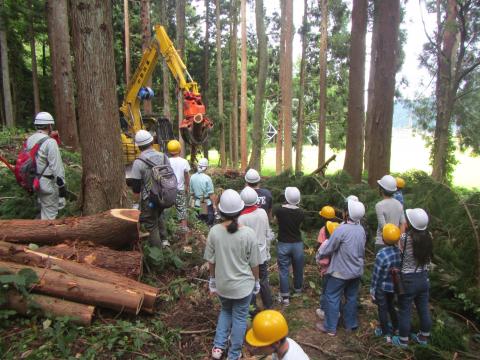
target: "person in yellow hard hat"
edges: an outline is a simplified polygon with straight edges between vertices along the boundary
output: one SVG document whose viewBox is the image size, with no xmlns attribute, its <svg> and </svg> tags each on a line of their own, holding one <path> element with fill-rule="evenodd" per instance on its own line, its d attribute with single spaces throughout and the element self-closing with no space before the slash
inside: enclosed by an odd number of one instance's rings
<svg viewBox="0 0 480 360">
<path fill-rule="evenodd" d="M 394 303 L 395 290 L 392 272 L 398 271 L 401 266 L 401 254 L 399 248 L 396 246 L 400 238 L 401 233 L 399 227 L 390 223 L 384 225 L 382 232 L 383 241 L 386 246 L 377 253 L 371 281 L 370 294 L 373 302 L 377 304 L 378 310 L 378 315 L 380 326 L 375 329 L 375 336 L 385 336 L 386 343 L 391 343 L 393 334 L 398 328 L 398 318 Z"/>
<path fill-rule="evenodd" d="M 403 178 L 397 177 L 396 176 L 397 191 L 393 194 L 393 198 L 397 200 L 403 205 L 404 205 L 403 190 L 403 189 L 405 186 L 405 181 Z"/>
<path fill-rule="evenodd" d="M 284 317 L 279 311 L 273 310 L 264 310 L 256 315 L 253 321 L 252 328 L 248 330 L 246 337 L 246 341 L 250 346 L 252 351 L 256 354 L 272 355 L 272 360 L 309 360 L 308 356 L 298 344 L 292 339 L 288 337 L 288 326 Z"/>
<path fill-rule="evenodd" d="M 187 194 L 189 187 L 190 175 L 189 177 L 190 166 L 187 160 L 183 159 L 180 155 L 181 151 L 181 143 L 177 140 L 172 140 L 167 143 L 167 148 L 169 155 L 170 164 L 174 172 L 177 179 L 177 193 L 175 205 L 177 213 L 177 218 L 181 224 L 181 229 L 185 234 L 188 230 L 187 221 Z"/>
</svg>

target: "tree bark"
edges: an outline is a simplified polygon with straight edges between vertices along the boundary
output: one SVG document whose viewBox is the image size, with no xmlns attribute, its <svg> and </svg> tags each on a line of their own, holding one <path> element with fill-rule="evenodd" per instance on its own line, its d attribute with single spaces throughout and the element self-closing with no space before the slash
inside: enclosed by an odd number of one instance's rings
<svg viewBox="0 0 480 360">
<path fill-rule="evenodd" d="M 263 128 L 264 106 L 265 91 L 268 68 L 268 43 L 265 28 L 264 20 L 265 16 L 263 0 L 256 0 L 255 3 L 256 28 L 258 41 L 258 71 L 257 82 L 254 106 L 254 112 L 252 138 L 252 150 L 249 163 L 249 167 L 261 172 L 261 158 L 264 136 Z"/>
<path fill-rule="evenodd" d="M 241 0 L 241 73 L 240 118 L 240 143 L 241 165 L 241 172 L 245 171 L 247 166 L 247 117 L 248 113 L 247 104 L 247 51 L 246 10 L 246 0 Z"/>
<path fill-rule="evenodd" d="M 100 246 L 93 246 L 87 243 L 79 242 L 67 242 L 53 246 L 42 246 L 38 251 L 42 253 L 63 259 L 91 265 L 97 267 L 108 270 L 115 273 L 134 280 L 139 280 L 143 271 L 143 257 L 140 251 L 114 250 L 108 247 Z"/>
<path fill-rule="evenodd" d="M 141 0 L 140 5 L 140 14 L 142 29 L 142 53 L 147 48 L 148 48 L 151 42 L 151 32 L 150 9 L 150 0 Z M 143 109 L 145 114 L 153 114 L 152 107 L 152 100 L 143 100 Z M 152 76 L 146 81 L 146 86 L 152 88 Z"/>
<path fill-rule="evenodd" d="M 367 100 L 367 111 L 366 118 L 365 137 L 364 166 L 365 169 L 368 169 L 368 163 L 370 148 L 370 135 L 373 121 L 372 114 L 374 101 L 375 71 L 375 67 L 377 55 L 378 29 L 379 24 L 378 9 L 378 4 L 376 0 L 374 0 L 374 4 L 372 34 L 370 57 L 370 61 L 369 78 L 367 92 L 368 99 Z"/>
<path fill-rule="evenodd" d="M 432 154 L 433 154 L 432 177 L 439 182 L 447 182 L 447 161 L 449 150 L 449 139 L 451 134 L 450 125 L 452 114 L 455 94 L 454 85 L 455 80 L 453 76 L 455 63 L 454 58 L 454 50 L 457 32 L 457 22 L 456 20 L 458 11 L 456 0 L 448 0 L 446 10 L 446 21 L 443 27 L 443 32 L 441 50 L 437 55 L 438 66 L 436 88 L 436 121 Z"/>
<path fill-rule="evenodd" d="M 292 63 L 293 29 L 293 0 L 285 0 L 285 48 L 285 57 L 284 76 L 283 81 L 284 89 L 282 93 L 283 118 L 284 122 L 284 170 L 288 171 L 292 169 Z"/>
<path fill-rule="evenodd" d="M 50 317 L 69 317 L 74 323 L 85 326 L 89 326 L 91 323 L 95 308 L 94 306 L 87 305 L 43 295 L 35 294 L 30 294 L 28 301 L 22 295 L 15 291 L 9 291 L 7 294 L 7 302 L 1 307 L 14 310 L 21 315 L 29 315 L 32 310 L 39 310 L 42 315 Z"/>
<path fill-rule="evenodd" d="M 127 85 L 130 80 L 131 70 L 130 47 L 130 42 L 129 19 L 129 7 L 128 0 L 124 0 L 124 32 L 125 54 L 125 85 L 126 83 Z"/>
<path fill-rule="evenodd" d="M 68 17 L 68 0 L 48 0 L 47 5 L 48 33 L 52 70 L 53 94 L 56 124 L 56 126 L 59 131 L 63 143 L 67 146 L 75 150 L 79 149 L 78 129 L 75 110 L 74 85 L 71 58 L 70 37 Z"/>
<path fill-rule="evenodd" d="M 299 100 L 297 116 L 298 121 L 297 126 L 296 148 L 295 171 L 297 173 L 302 173 L 302 161 L 304 129 L 304 97 L 306 78 L 306 53 L 308 42 L 308 1 L 304 0 L 304 11 L 302 29 L 302 51 L 300 67 L 300 81 L 299 94 L 298 96 Z"/>
<path fill-rule="evenodd" d="M 207 109 L 208 107 L 208 97 L 207 95 L 209 87 L 209 81 L 210 59 L 210 29 L 211 25 L 209 8 L 210 6 L 210 0 L 204 0 L 205 8 L 205 35 L 204 39 L 203 60 L 203 80 L 202 93 L 204 94 L 203 99 L 204 104 Z"/>
<path fill-rule="evenodd" d="M 368 181 L 371 187 L 377 186 L 377 180 L 384 175 L 389 173 L 390 167 L 391 145 L 392 125 L 395 84 L 396 65 L 398 46 L 398 38 L 400 18 L 400 0 L 383 0 L 378 3 L 378 14 L 379 20 L 378 29 L 377 52 L 375 66 L 374 89 L 372 112 L 372 122 L 369 136 L 370 148 L 370 152 L 368 156 Z"/>
<path fill-rule="evenodd" d="M 320 31 L 321 35 L 320 42 L 320 99 L 318 133 L 318 167 L 325 163 L 326 145 L 326 111 L 327 71 L 327 60 L 328 38 L 328 0 L 319 0 L 321 9 L 321 24 Z"/>
<path fill-rule="evenodd" d="M 82 152 L 83 177 L 82 182 L 82 206 L 83 214 L 88 215 L 114 208 L 119 208 L 126 203 L 125 190 L 125 177 L 120 135 L 120 126 L 116 87 L 116 81 L 113 44 L 112 13 L 111 2 L 92 2 L 84 0 L 71 0 L 71 9 L 72 16 L 76 82 L 77 86 L 80 142 L 82 149 L 89 149 Z"/>
<path fill-rule="evenodd" d="M 170 75 L 169 70 L 165 62 L 166 61 L 162 61 L 162 77 L 163 107 L 163 116 L 171 121 L 172 117 L 170 109 Z M 161 22 L 166 28 L 168 24 L 167 7 L 167 1 L 161 1 L 160 6 L 160 14 Z"/>
<path fill-rule="evenodd" d="M 238 15 L 237 11 L 238 7 L 238 0 L 231 0 L 230 16 L 232 20 L 230 36 L 230 66 L 231 70 L 230 77 L 231 90 L 230 91 L 232 108 L 230 128 L 231 128 L 231 136 L 230 141 L 232 145 L 231 156 L 232 168 L 238 168 L 238 87 L 237 54 L 237 33 Z"/>
<path fill-rule="evenodd" d="M 94 305 L 135 314 L 139 314 L 145 295 L 120 286 L 98 281 L 83 278 L 58 271 L 38 268 L 9 262 L 0 261 L 0 267 L 12 272 L 17 273 L 23 269 L 32 269 L 40 280 L 32 286 L 32 291 L 36 293 L 40 293 L 69 300 L 86 304 Z"/>
<path fill-rule="evenodd" d="M 222 55 L 221 32 L 220 9 L 220 0 L 216 0 L 216 55 L 217 87 L 217 95 L 218 119 L 220 123 L 220 158 L 221 166 L 224 170 L 227 165 L 225 142 L 225 124 L 224 113 L 223 90 L 223 82 Z"/>
<path fill-rule="evenodd" d="M 368 18 L 368 0 L 353 0 L 351 37 L 350 44 L 350 62 L 349 85 L 348 115 L 347 124 L 346 150 L 344 166 L 344 170 L 350 175 L 355 183 L 360 183 L 362 174 L 365 113 L 364 100 L 365 71 L 366 34 Z"/>
<path fill-rule="evenodd" d="M 177 0 L 176 2 L 177 40 L 177 50 L 180 56 L 183 60 L 185 57 L 185 0 Z M 183 103 L 184 99 L 182 90 L 178 90 L 177 95 L 177 105 L 178 127 L 178 132 L 180 135 L 180 125 L 184 117 L 183 112 Z M 185 158 L 185 143 L 182 137 L 179 135 L 179 141 L 181 145 L 181 151 L 180 156 Z M 192 154 L 191 161 L 194 161 L 195 157 L 195 153 L 194 146 L 192 146 Z"/>
<path fill-rule="evenodd" d="M 0 14 L 0 46 L 1 68 L 2 75 L 3 95 L 3 103 L 5 111 L 5 123 L 6 127 L 11 127 L 15 126 L 15 121 L 13 109 L 12 97 L 10 80 L 8 52 L 9 52 L 7 40 L 7 36 L 5 27 L 4 18 L 3 19 L 4 14 Z M 0 0 L 0 6 L 4 7 L 4 1 Z"/>
<path fill-rule="evenodd" d="M 283 170 L 283 126 L 284 122 L 283 101 L 284 82 L 285 66 L 285 28 L 284 24 L 285 4 L 285 0 L 280 0 L 281 8 L 280 33 L 279 56 L 279 103 L 278 101 L 279 109 L 279 113 L 277 125 L 276 148 L 276 174 L 279 175 Z"/>
<path fill-rule="evenodd" d="M 35 33 L 34 26 L 34 22 L 33 5 L 32 0 L 29 0 L 28 3 L 29 12 L 31 16 L 29 23 L 30 47 L 31 51 L 32 71 L 32 85 L 33 89 L 34 109 L 34 113 L 37 114 L 40 110 L 40 96 L 38 78 L 37 60 L 36 51 Z"/>
<path fill-rule="evenodd" d="M 139 211 L 127 209 L 114 209 L 100 214 L 96 214 L 91 216 L 66 218 L 54 220 L 0 220 L 0 240 L 17 243 L 34 243 L 44 245 L 49 245 L 61 243 L 67 240 L 75 240 L 83 242 L 88 242 L 113 248 L 118 248 L 136 243 L 139 239 L 138 226 Z"/>
<path fill-rule="evenodd" d="M 50 269 L 63 272 L 67 274 L 74 275 L 79 277 L 117 285 L 136 292 L 143 292 L 145 296 L 142 309 L 152 314 L 154 310 L 154 305 L 159 292 L 159 289 L 125 277 L 116 273 L 85 263 L 79 263 L 74 261 L 66 260 L 53 256 L 45 254 L 39 251 L 34 251 L 24 246 L 0 242 L 0 259 L 4 261 L 9 261 L 30 266 Z M 124 256 L 119 254 L 117 261 L 121 263 Z"/>
</svg>

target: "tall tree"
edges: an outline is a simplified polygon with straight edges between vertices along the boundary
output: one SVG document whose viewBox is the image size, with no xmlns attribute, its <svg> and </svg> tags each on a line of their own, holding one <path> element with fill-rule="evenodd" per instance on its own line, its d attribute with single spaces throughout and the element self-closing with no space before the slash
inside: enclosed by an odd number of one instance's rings
<svg viewBox="0 0 480 360">
<path fill-rule="evenodd" d="M 82 188 L 82 210 L 85 215 L 97 213 L 108 209 L 121 207 L 125 205 L 124 181 L 125 176 L 120 138 L 120 127 L 116 88 L 116 80 L 113 44 L 112 13 L 112 4 L 108 1 L 93 2 L 85 0 L 72 0 L 70 12 L 72 17 L 73 49 L 75 62 L 75 73 L 77 87 L 80 141 L 82 148 L 89 151 L 82 151 L 82 165 L 83 169 Z"/>
<path fill-rule="evenodd" d="M 170 86 L 169 88 L 170 80 L 170 75 L 168 67 L 165 61 L 162 61 L 162 82 L 163 104 L 163 116 L 172 121 L 170 109 Z M 168 23 L 168 19 L 167 12 L 168 12 L 167 1 L 161 1 L 160 6 L 160 16 L 161 24 L 166 27 Z"/>
<path fill-rule="evenodd" d="M 140 14 L 142 30 L 142 52 L 146 50 L 150 44 L 151 40 L 151 34 L 152 28 L 151 30 L 150 11 L 150 0 L 141 0 L 140 5 Z M 152 104 L 151 100 L 143 100 L 143 107 L 145 114 L 152 114 Z M 146 86 L 152 88 L 152 78 L 147 79 Z"/>
<path fill-rule="evenodd" d="M 177 34 L 177 50 L 181 58 L 184 59 L 185 51 L 185 0 L 177 0 L 176 3 L 176 12 Z M 178 127 L 179 134 L 180 134 L 180 125 L 183 119 L 183 91 L 179 90 L 177 94 L 177 105 Z M 179 135 L 179 141 L 180 141 L 182 150 L 181 155 L 183 158 L 185 155 L 185 144 L 182 137 Z M 192 147 L 191 161 L 194 161 L 195 157 L 195 150 L 193 145 Z"/>
<path fill-rule="evenodd" d="M 247 103 L 247 34 L 246 25 L 247 21 L 246 16 L 246 0 L 241 0 L 241 84 L 240 107 L 240 143 L 241 165 L 241 170 L 245 172 L 247 165 L 247 118 L 248 114 Z"/>
<path fill-rule="evenodd" d="M 249 167 L 253 168 L 259 171 L 261 170 L 261 154 L 263 142 L 263 128 L 264 106 L 265 91 L 268 67 L 268 43 L 266 35 L 264 19 L 265 15 L 263 3 L 263 0 L 256 0 L 255 3 L 256 28 L 258 41 L 257 54 L 258 59 L 257 60 L 258 72 L 254 108 L 254 112 L 252 136 L 252 150 L 249 162 Z"/>
<path fill-rule="evenodd" d="M 285 28 L 284 24 L 285 4 L 285 0 L 280 0 L 281 8 L 280 31 L 279 59 L 279 93 L 280 97 L 279 106 L 279 113 L 277 126 L 276 145 L 276 175 L 280 174 L 283 170 L 283 137 L 284 121 L 283 96 L 284 87 L 285 61 Z"/>
<path fill-rule="evenodd" d="M 308 43 L 308 33 L 309 29 L 308 22 L 308 1 L 304 0 L 304 12 L 301 32 L 302 40 L 302 50 L 300 68 L 300 82 L 298 98 L 299 100 L 297 112 L 297 117 L 298 121 L 297 126 L 296 149 L 295 172 L 299 174 L 302 170 L 303 139 L 304 137 L 304 111 L 305 105 L 304 96 L 306 80 L 306 67 L 307 63 L 306 54 Z"/>
<path fill-rule="evenodd" d="M 325 161 L 326 141 L 326 109 L 327 87 L 327 61 L 328 39 L 328 0 L 320 0 L 321 20 L 321 24 L 320 31 L 321 35 L 320 42 L 320 92 L 318 134 L 318 167 L 322 166 Z"/>
<path fill-rule="evenodd" d="M 352 178 L 354 182 L 358 183 L 361 181 L 363 158 L 364 126 L 365 118 L 364 93 L 365 77 L 366 34 L 368 18 L 368 0 L 353 0 L 352 19 L 350 46 L 350 62 L 349 85 L 348 115 L 347 132 L 346 152 L 345 156 L 344 169 Z"/>
<path fill-rule="evenodd" d="M 218 117 L 220 124 L 220 160 L 222 168 L 226 168 L 227 164 L 226 156 L 225 139 L 225 124 L 224 113 L 223 90 L 222 50 L 221 35 L 221 31 L 220 6 L 220 0 L 216 0 L 216 55 L 217 87 Z"/>
<path fill-rule="evenodd" d="M 230 86 L 231 106 L 232 110 L 231 114 L 230 131 L 230 141 L 231 147 L 230 152 L 232 167 L 237 168 L 238 164 L 238 88 L 237 65 L 237 35 L 238 13 L 237 14 L 238 6 L 238 0 L 231 0 L 230 9 L 230 17 L 232 20 L 230 31 Z"/>
<path fill-rule="evenodd" d="M 209 81 L 210 59 L 210 29 L 211 25 L 210 18 L 210 10 L 209 8 L 210 0 L 205 0 L 205 33 L 203 55 L 203 82 L 202 93 L 204 94 L 203 99 L 206 108 L 208 109 L 208 95 Z M 202 144 L 204 157 L 208 159 L 209 142 L 209 138 L 208 136 Z"/>
<path fill-rule="evenodd" d="M 35 31 L 34 27 L 35 17 L 34 11 L 33 4 L 32 0 L 28 0 L 28 8 L 29 20 L 28 22 L 29 26 L 30 48 L 31 52 L 32 70 L 32 83 L 33 87 L 34 109 L 34 114 L 40 112 L 40 97 L 38 76 L 37 61 L 36 50 Z"/>
<path fill-rule="evenodd" d="M 47 5 L 48 34 L 52 67 L 53 95 L 56 122 L 56 126 L 60 132 L 63 143 L 68 146 L 74 149 L 79 149 L 78 130 L 75 109 L 75 105 L 73 75 L 71 56 L 68 15 L 68 0 L 48 0 Z"/>
<path fill-rule="evenodd" d="M 5 125 L 8 127 L 13 127 L 15 124 L 15 120 L 13 111 L 13 107 L 11 91 L 10 76 L 9 64 L 8 55 L 9 50 L 7 41 L 7 37 L 4 14 L 3 10 L 0 14 L 0 46 L 1 68 L 2 79 L 3 89 L 3 101 L 5 117 Z M 0 5 L 3 9 L 4 5 L 4 1 L 0 0 Z"/>
<path fill-rule="evenodd" d="M 126 82 L 127 84 L 130 80 L 131 70 L 130 47 L 130 35 L 129 26 L 130 28 L 129 21 L 129 7 L 128 0 L 124 0 L 124 33 L 125 55 L 125 74 Z"/>
<path fill-rule="evenodd" d="M 367 90 L 367 106 L 366 123 L 364 135 L 365 137 L 364 145 L 365 143 L 364 160 L 364 168 L 368 170 L 368 165 L 370 149 L 370 136 L 373 120 L 372 116 L 374 94 L 375 78 L 375 71 L 376 69 L 375 64 L 377 60 L 377 51 L 379 18 L 378 13 L 378 0 L 373 0 L 373 18 L 372 33 L 370 53 L 370 59 L 369 78 Z"/>
<path fill-rule="evenodd" d="M 292 58 L 293 36 L 293 0 L 285 0 L 285 14 L 284 18 L 285 34 L 285 51 L 284 58 L 285 56 L 282 98 L 284 133 L 284 170 L 292 170 L 292 69 Z"/>
<path fill-rule="evenodd" d="M 383 0 L 378 2 L 378 25 L 377 54 L 375 64 L 374 91 L 372 113 L 372 122 L 369 136 L 370 150 L 368 157 L 368 181 L 371 186 L 376 186 L 376 181 L 384 175 L 389 173 L 390 169 L 391 141 L 393 113 L 393 106 L 395 86 L 395 79 L 397 60 L 399 27 L 400 19 L 400 0 Z"/>
</svg>

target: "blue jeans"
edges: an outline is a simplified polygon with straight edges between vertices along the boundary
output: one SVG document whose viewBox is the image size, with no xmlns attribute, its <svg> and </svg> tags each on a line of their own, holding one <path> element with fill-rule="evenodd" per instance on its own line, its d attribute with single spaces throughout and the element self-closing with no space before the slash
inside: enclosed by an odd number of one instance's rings
<svg viewBox="0 0 480 360">
<path fill-rule="evenodd" d="M 279 269 L 280 287 L 280 295 L 283 297 L 289 297 L 289 270 L 290 264 L 292 264 L 293 270 L 294 286 L 295 292 L 301 292 L 303 287 L 304 254 L 303 248 L 304 248 L 303 242 L 288 243 L 278 242 L 277 249 L 277 261 Z"/>
<path fill-rule="evenodd" d="M 396 294 L 377 289 L 375 292 L 375 301 L 377 305 L 378 309 L 378 316 L 383 335 L 393 335 L 391 330 L 395 331 L 398 327 L 398 319 L 397 312 L 394 305 L 394 298 Z M 389 317 L 391 321 L 392 329 L 389 325 Z"/>
<path fill-rule="evenodd" d="M 420 321 L 420 330 L 422 335 L 429 336 L 432 324 L 431 318 L 428 306 L 429 298 L 429 281 L 427 272 L 425 272 L 406 274 L 402 274 L 402 280 L 405 293 L 406 294 L 398 296 L 399 306 L 399 335 L 402 340 L 407 340 L 410 332 L 412 302 L 414 303 L 417 310 Z"/>
<path fill-rule="evenodd" d="M 219 296 L 221 303 L 221 311 L 218 319 L 215 337 L 214 340 L 214 347 L 222 349 L 226 349 L 229 335 L 231 335 L 231 345 L 228 354 L 228 359 L 232 360 L 236 360 L 240 357 L 247 325 L 247 320 L 251 298 L 251 294 L 241 299 L 230 299 Z"/>
<path fill-rule="evenodd" d="M 197 216 L 199 220 L 203 221 L 204 222 L 209 226 L 212 226 L 214 223 L 215 218 L 213 205 L 211 204 L 207 206 L 207 214 L 200 214 Z"/>
<path fill-rule="evenodd" d="M 324 274 L 322 280 L 322 292 L 320 296 L 320 309 L 324 311 L 325 312 L 327 308 L 327 304 L 326 297 L 325 292 L 326 294 L 326 289 L 329 277 L 331 276 L 327 274 Z"/>
<path fill-rule="evenodd" d="M 260 291 L 260 296 L 262 300 L 264 310 L 265 309 L 271 309 L 273 305 L 273 301 L 269 284 L 268 269 L 268 260 L 259 265 L 259 269 Z M 254 309 L 254 313 L 258 312 L 256 304 L 256 295 L 252 294 L 251 304 Z"/>
<path fill-rule="evenodd" d="M 345 280 L 330 276 L 326 285 L 325 298 L 326 307 L 324 325 L 325 329 L 329 332 L 335 333 L 337 328 L 340 310 L 340 303 L 343 294 L 345 297 L 345 303 L 343 307 L 343 313 L 344 325 L 346 329 L 354 329 L 358 327 L 357 310 L 357 299 L 360 282 L 360 278 Z"/>
</svg>

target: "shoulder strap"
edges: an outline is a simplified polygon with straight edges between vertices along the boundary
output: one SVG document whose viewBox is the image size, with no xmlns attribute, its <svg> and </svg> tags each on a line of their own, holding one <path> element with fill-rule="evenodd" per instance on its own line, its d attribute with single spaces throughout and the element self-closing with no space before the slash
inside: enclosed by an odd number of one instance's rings
<svg viewBox="0 0 480 360">
<path fill-rule="evenodd" d="M 146 164 L 151 168 L 157 166 L 162 164 L 156 164 L 149 159 L 144 157 L 143 158 L 141 154 L 138 158 L 138 159 Z M 162 153 L 163 157 L 163 164 L 165 164 L 165 154 Z"/>
<path fill-rule="evenodd" d="M 400 271 L 402 270 L 403 266 L 404 259 L 406 251 L 406 247 L 407 243 L 408 234 L 405 233 L 405 237 L 403 246 L 403 250 L 401 258 Z"/>
</svg>

